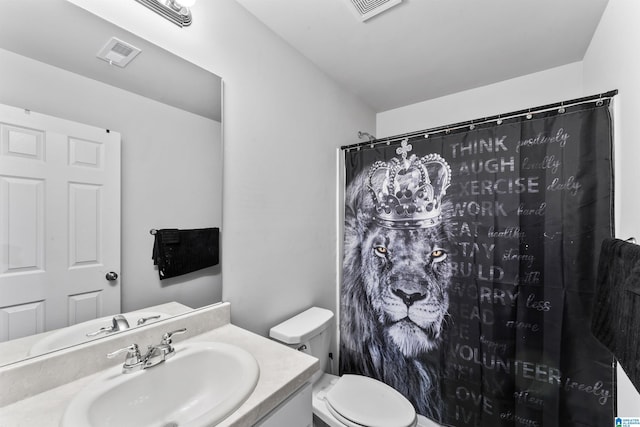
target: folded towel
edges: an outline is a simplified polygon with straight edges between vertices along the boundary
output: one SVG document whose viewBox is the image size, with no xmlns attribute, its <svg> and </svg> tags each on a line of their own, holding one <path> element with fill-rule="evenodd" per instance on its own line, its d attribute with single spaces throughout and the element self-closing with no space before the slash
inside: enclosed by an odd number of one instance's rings
<svg viewBox="0 0 640 427">
<path fill-rule="evenodd" d="M 612 352 L 629 377 L 636 388 L 640 391 L 640 246 L 635 244 L 616 239 L 605 239 L 602 244 L 598 267 L 598 273 L 591 328 L 594 336 Z"/>
<path fill-rule="evenodd" d="M 168 229 L 156 230 L 152 258 L 158 267 L 160 280 L 181 275 L 219 264 L 219 228 L 205 228 L 188 230 Z"/>
</svg>

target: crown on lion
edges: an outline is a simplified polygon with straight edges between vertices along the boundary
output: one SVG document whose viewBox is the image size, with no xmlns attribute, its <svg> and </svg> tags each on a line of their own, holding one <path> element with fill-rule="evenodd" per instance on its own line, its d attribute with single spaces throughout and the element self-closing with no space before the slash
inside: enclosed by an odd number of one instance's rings
<svg viewBox="0 0 640 427">
<path fill-rule="evenodd" d="M 377 161 L 371 166 L 368 176 L 367 185 L 374 204 L 374 220 L 381 225 L 388 228 L 410 229 L 431 227 L 439 224 L 442 219 L 442 200 L 451 181 L 451 169 L 449 165 L 440 155 L 434 153 L 418 158 L 414 153 L 407 159 L 407 154 L 412 148 L 405 139 L 396 151 L 402 158 L 392 158 L 389 162 Z"/>
</svg>

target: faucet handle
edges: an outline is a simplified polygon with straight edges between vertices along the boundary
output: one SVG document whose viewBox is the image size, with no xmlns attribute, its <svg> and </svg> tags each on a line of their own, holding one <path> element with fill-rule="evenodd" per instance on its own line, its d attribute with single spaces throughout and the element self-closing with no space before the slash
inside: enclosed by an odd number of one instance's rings
<svg viewBox="0 0 640 427">
<path fill-rule="evenodd" d="M 137 320 L 137 325 L 142 325 L 146 323 L 146 322 L 150 320 L 159 319 L 160 317 L 160 315 L 153 315 L 155 316 L 143 317 Z"/>
<path fill-rule="evenodd" d="M 114 331 L 113 330 L 113 326 L 108 326 L 110 327 L 103 327 L 96 331 L 92 332 L 86 334 L 87 337 L 91 337 L 96 336 L 102 333 L 106 333 Z"/>
<path fill-rule="evenodd" d="M 175 335 L 184 333 L 188 330 L 186 328 L 182 328 L 177 330 L 165 333 L 162 337 L 161 345 L 168 345 L 172 343 L 171 337 L 172 339 L 173 335 Z"/>
<path fill-rule="evenodd" d="M 126 364 L 134 364 L 140 362 L 141 358 L 138 345 L 137 344 L 134 344 L 107 354 L 107 358 L 113 358 L 122 353 L 127 352 L 127 357 Z"/>
</svg>

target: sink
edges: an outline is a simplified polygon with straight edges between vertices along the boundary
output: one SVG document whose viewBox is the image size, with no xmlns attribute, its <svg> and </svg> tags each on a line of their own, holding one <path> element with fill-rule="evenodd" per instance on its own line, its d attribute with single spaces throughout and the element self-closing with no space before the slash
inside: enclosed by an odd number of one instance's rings
<svg viewBox="0 0 640 427">
<path fill-rule="evenodd" d="M 50 333 L 45 334 L 43 338 L 35 342 L 29 351 L 29 356 L 34 356 L 58 349 L 86 342 L 109 335 L 111 333 L 102 333 L 95 336 L 87 337 L 87 333 L 93 333 L 104 327 L 108 327 L 112 325 L 113 316 L 107 316 L 102 318 L 94 319 L 59 329 Z M 144 324 L 148 324 L 171 316 L 158 312 L 142 311 L 123 314 L 131 328 L 137 326 L 138 319 L 160 316 L 158 319 L 150 319 Z"/>
<path fill-rule="evenodd" d="M 63 416 L 61 427 L 91 426 L 96 427 L 124 427 L 128 426 L 147 427 L 192 427 L 209 426 L 219 422 L 236 410 L 253 392 L 259 378 L 259 367 L 254 357 L 248 352 L 234 345 L 215 342 L 188 342 L 175 345 L 175 355 L 159 365 L 123 375 L 121 365 L 109 369 L 79 392 L 69 404 Z"/>
</svg>

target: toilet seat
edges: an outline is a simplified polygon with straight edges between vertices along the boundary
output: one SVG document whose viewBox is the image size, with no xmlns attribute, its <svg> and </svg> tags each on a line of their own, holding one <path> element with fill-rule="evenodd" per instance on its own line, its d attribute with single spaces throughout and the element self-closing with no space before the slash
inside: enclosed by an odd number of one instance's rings
<svg viewBox="0 0 640 427">
<path fill-rule="evenodd" d="M 416 412 L 412 405 L 403 395 L 383 382 L 360 375 L 343 375 L 327 393 L 325 400 L 327 407 L 333 416 L 345 425 L 351 427 L 410 427 L 415 426 L 417 418 Z"/>
</svg>

